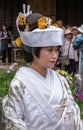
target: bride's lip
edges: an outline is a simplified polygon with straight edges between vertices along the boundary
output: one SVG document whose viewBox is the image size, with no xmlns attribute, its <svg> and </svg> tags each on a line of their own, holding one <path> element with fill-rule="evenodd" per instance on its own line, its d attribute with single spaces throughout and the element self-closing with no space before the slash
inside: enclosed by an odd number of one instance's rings
<svg viewBox="0 0 83 130">
<path fill-rule="evenodd" d="M 50 61 L 50 63 L 54 64 L 56 62 L 54 61 Z"/>
</svg>

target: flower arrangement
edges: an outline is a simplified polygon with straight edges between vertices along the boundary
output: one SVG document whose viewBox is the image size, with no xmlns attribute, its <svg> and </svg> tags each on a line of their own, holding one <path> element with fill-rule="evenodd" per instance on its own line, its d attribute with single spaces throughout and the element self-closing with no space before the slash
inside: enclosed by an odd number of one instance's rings
<svg viewBox="0 0 83 130">
<path fill-rule="evenodd" d="M 38 21 L 38 28 L 40 29 L 44 29 L 48 27 L 48 26 L 52 24 L 52 19 L 48 17 L 42 16 L 44 17 L 41 17 Z"/>
<path fill-rule="evenodd" d="M 25 31 L 28 31 L 29 29 L 28 21 L 26 17 L 22 14 L 21 13 L 18 19 L 18 25 L 21 26 L 25 26 L 25 29 L 24 27 Z"/>
<path fill-rule="evenodd" d="M 58 68 L 57 72 L 66 78 L 69 84 L 72 85 L 73 83 L 73 78 L 72 73 L 70 76 L 66 71 L 62 70 L 59 70 Z"/>
<path fill-rule="evenodd" d="M 83 100 L 83 88 L 80 87 L 81 78 L 79 74 L 75 75 L 75 80 L 74 78 L 76 89 L 75 88 L 76 97 L 77 97 L 82 100 Z"/>
<path fill-rule="evenodd" d="M 81 79 L 79 74 L 77 74 L 73 77 L 72 73 L 70 76 L 67 72 L 66 72 L 63 70 L 56 70 L 58 73 L 65 77 L 70 85 L 70 88 L 72 92 L 72 94 L 76 103 L 77 103 L 80 109 L 80 114 L 82 121 L 83 119 L 83 89 L 80 89 L 80 81 Z"/>
<path fill-rule="evenodd" d="M 18 37 L 15 42 L 18 47 L 20 47 L 22 43 L 21 37 Z"/>
<path fill-rule="evenodd" d="M 17 18 L 18 20 L 18 25 L 21 31 L 29 31 L 29 27 L 27 18 L 22 14 L 19 14 L 21 15 Z M 22 43 L 22 41 L 20 37 L 18 37 L 15 41 L 15 42 L 18 48 L 19 47 L 20 47 Z"/>
</svg>

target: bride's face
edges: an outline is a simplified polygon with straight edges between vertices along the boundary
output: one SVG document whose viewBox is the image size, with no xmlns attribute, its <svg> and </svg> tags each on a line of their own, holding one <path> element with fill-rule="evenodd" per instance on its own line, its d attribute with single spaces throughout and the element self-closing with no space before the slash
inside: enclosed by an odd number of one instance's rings
<svg viewBox="0 0 83 130">
<path fill-rule="evenodd" d="M 33 58 L 34 56 L 34 61 L 36 64 L 37 65 L 43 68 L 47 68 L 45 69 L 49 68 L 53 68 L 56 63 L 58 58 L 59 52 L 60 47 L 58 46 L 51 46 L 49 47 L 45 47 L 41 48 L 39 56 L 39 58 L 34 55 Z"/>
</svg>

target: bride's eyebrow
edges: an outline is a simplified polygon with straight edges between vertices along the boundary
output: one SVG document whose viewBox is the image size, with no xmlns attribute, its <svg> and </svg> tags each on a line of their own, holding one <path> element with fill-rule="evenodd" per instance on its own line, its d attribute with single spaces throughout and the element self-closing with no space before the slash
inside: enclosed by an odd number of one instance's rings
<svg viewBox="0 0 83 130">
<path fill-rule="evenodd" d="M 48 48 L 54 48 L 51 46 L 47 46 L 49 47 L 45 47 Z"/>
</svg>

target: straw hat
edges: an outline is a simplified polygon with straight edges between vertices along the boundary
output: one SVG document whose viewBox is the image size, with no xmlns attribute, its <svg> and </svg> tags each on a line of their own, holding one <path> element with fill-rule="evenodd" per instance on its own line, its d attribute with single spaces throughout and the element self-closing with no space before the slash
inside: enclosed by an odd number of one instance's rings
<svg viewBox="0 0 83 130">
<path fill-rule="evenodd" d="M 70 29 L 66 29 L 64 33 L 65 35 L 69 34 L 73 34 L 72 33 Z"/>
<path fill-rule="evenodd" d="M 72 26 L 71 31 L 76 30 L 78 30 L 78 27 L 76 26 Z"/>
</svg>

